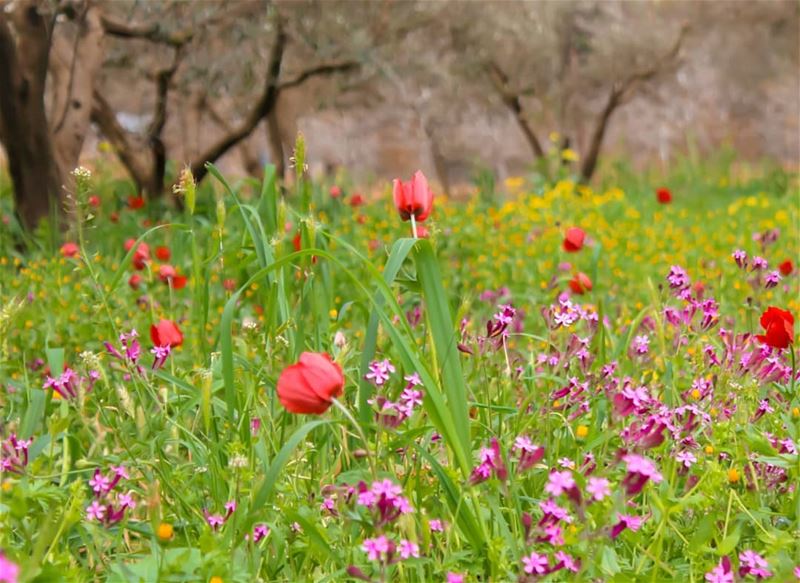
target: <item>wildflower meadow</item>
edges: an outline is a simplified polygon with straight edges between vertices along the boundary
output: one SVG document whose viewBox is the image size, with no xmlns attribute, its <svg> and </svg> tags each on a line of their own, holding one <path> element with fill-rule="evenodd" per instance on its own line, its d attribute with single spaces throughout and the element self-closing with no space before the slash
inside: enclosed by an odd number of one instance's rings
<svg viewBox="0 0 800 583">
<path fill-rule="evenodd" d="M 0 582 L 157 582 L 356 581 L 387 582 L 677 581 L 718 583 L 800 580 L 800 378 L 795 320 L 800 314 L 800 212 L 796 179 L 691 165 L 657 177 L 620 168 L 589 188 L 565 172 L 547 179 L 535 174 L 477 183 L 463 199 L 441 197 L 420 172 L 362 190 L 343 173 L 310 178 L 301 140 L 295 150 L 293 180 L 284 185 L 268 165 L 262 179 L 231 180 L 211 164 L 201 184 L 185 169 L 176 185 L 179 206 L 144 196 L 101 164 L 73 171 L 75 188 L 67 200 L 68 227 L 26 233 L 7 220 L 0 232 Z"/>
</svg>

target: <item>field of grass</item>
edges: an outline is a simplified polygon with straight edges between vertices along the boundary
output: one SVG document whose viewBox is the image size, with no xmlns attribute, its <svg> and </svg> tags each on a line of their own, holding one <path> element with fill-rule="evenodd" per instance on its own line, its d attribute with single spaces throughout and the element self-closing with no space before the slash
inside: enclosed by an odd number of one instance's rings
<svg viewBox="0 0 800 583">
<path fill-rule="evenodd" d="M 69 231 L 25 236 L 9 222 L 0 235 L 0 479 L 0 580 L 18 581 L 465 581 L 800 581 L 800 399 L 793 325 L 781 311 L 776 324 L 761 317 L 770 305 L 800 316 L 798 191 L 779 180 L 686 171 L 658 183 L 620 169 L 594 190 L 569 181 L 518 177 L 495 189 L 485 182 L 468 201 L 435 200 L 424 238 L 414 239 L 392 203 L 391 185 L 364 197 L 337 182 L 300 179 L 282 197 L 269 168 L 262 183 L 250 180 L 228 184 L 218 172 L 197 189 L 184 177 L 181 212 L 130 195 L 130 185 L 97 173 L 79 172 Z M 292 413 L 285 404 L 306 384 L 317 413 Z M 656 189 L 668 186 L 672 201 L 659 204 Z M 566 251 L 565 237 L 581 248 Z"/>
</svg>

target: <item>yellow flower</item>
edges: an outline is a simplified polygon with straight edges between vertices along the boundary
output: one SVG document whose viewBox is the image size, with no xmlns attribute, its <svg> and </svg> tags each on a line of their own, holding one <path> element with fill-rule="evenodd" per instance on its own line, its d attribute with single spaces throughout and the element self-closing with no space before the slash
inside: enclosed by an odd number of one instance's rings
<svg viewBox="0 0 800 583">
<path fill-rule="evenodd" d="M 737 483 L 740 479 L 740 475 L 737 469 L 735 468 L 731 468 L 727 471 L 727 475 L 729 483 L 733 484 Z"/>
<path fill-rule="evenodd" d="M 713 454 L 714 452 L 714 447 L 710 445 L 707 445 L 705 448 L 705 453 L 709 455 Z"/>
<path fill-rule="evenodd" d="M 209 579 L 209 583 L 223 583 L 223 581 L 222 577 L 216 576 L 212 576 L 210 580 Z"/>
<path fill-rule="evenodd" d="M 582 439 L 586 437 L 588 435 L 589 431 L 588 427 L 584 425 L 579 425 L 576 430 L 576 435 L 577 437 Z"/>
<path fill-rule="evenodd" d="M 568 161 L 577 161 L 579 158 L 578 154 L 573 150 L 568 148 L 562 151 L 562 159 Z"/>
<path fill-rule="evenodd" d="M 162 541 L 166 541 L 171 540 L 174 534 L 174 529 L 172 525 L 168 523 L 161 523 L 157 529 L 157 537 Z"/>
</svg>

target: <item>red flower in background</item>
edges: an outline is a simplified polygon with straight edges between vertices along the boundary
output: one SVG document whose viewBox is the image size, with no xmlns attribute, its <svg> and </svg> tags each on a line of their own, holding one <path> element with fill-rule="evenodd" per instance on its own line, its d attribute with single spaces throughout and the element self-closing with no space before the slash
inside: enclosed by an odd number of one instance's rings
<svg viewBox="0 0 800 583">
<path fill-rule="evenodd" d="M 119 214 L 115 211 L 111 213 L 109 219 L 110 217 L 111 222 L 116 223 L 119 221 Z"/>
<path fill-rule="evenodd" d="M 100 206 L 101 202 L 99 196 L 95 195 L 92 195 L 88 197 L 88 204 L 94 208 L 98 208 Z"/>
<path fill-rule="evenodd" d="M 142 281 L 142 277 L 138 274 L 134 274 L 129 278 L 128 283 L 131 288 L 135 290 L 139 289 L 140 285 Z"/>
<path fill-rule="evenodd" d="M 341 196 L 342 192 L 340 187 L 336 185 L 334 185 L 330 187 L 329 193 L 332 199 L 333 198 L 338 198 Z"/>
<path fill-rule="evenodd" d="M 794 319 L 791 312 L 770 306 L 762 315 L 760 319 L 760 323 L 766 334 L 755 336 L 758 340 L 767 345 L 774 348 L 787 348 L 794 340 Z"/>
<path fill-rule="evenodd" d="M 60 251 L 63 257 L 71 258 L 76 257 L 79 251 L 78 245 L 73 242 L 66 242 L 61 246 Z"/>
<path fill-rule="evenodd" d="M 573 293 L 581 295 L 592 290 L 593 286 L 591 279 L 585 274 L 579 271 L 569 282 L 569 286 Z"/>
<path fill-rule="evenodd" d="M 301 242 L 301 232 L 299 231 L 298 230 L 292 240 L 292 244 L 295 251 L 298 252 L 302 249 Z"/>
<path fill-rule="evenodd" d="M 171 320 L 161 319 L 157 325 L 151 325 L 150 331 L 151 339 L 155 346 L 168 346 L 173 347 L 180 346 L 183 342 L 183 336 L 176 323 Z"/>
<path fill-rule="evenodd" d="M 236 280 L 232 278 L 228 278 L 223 281 L 223 288 L 228 291 L 235 291 L 236 287 L 237 287 Z"/>
<path fill-rule="evenodd" d="M 357 207 L 363 205 L 365 201 L 362 195 L 358 193 L 355 193 L 350 199 L 349 204 L 353 207 Z"/>
<path fill-rule="evenodd" d="M 173 266 L 166 264 L 159 267 L 159 277 L 161 281 L 168 284 L 174 289 L 181 289 L 185 287 L 187 280 L 186 276 L 179 275 Z"/>
<path fill-rule="evenodd" d="M 142 242 L 137 247 L 132 258 L 133 267 L 137 270 L 141 270 L 145 268 L 146 264 L 150 259 L 150 252 L 149 247 L 146 243 Z M 135 244 L 135 239 L 128 239 L 125 243 L 125 249 L 127 253 L 132 249 Z"/>
<path fill-rule="evenodd" d="M 563 248 L 568 252 L 578 252 L 583 246 L 585 238 L 585 233 L 580 227 L 571 227 L 567 229 L 563 243 Z"/>
<path fill-rule="evenodd" d="M 672 195 L 670 190 L 664 187 L 663 187 L 656 190 L 656 194 L 658 202 L 662 204 L 668 204 L 672 202 Z"/>
<path fill-rule="evenodd" d="M 417 236 L 420 238 L 429 238 L 430 234 L 429 230 L 423 225 L 418 225 L 417 228 Z"/>
<path fill-rule="evenodd" d="M 155 251 L 156 257 L 161 261 L 166 262 L 170 260 L 171 256 L 171 252 L 169 248 L 165 246 L 158 246 Z"/>
<path fill-rule="evenodd" d="M 794 271 L 794 267 L 792 261 L 788 259 L 781 263 L 780 263 L 778 267 L 780 272 L 783 276 L 789 276 Z"/>
<path fill-rule="evenodd" d="M 300 355 L 299 362 L 284 369 L 278 379 L 277 384 L 277 394 L 282 405 L 291 413 L 308 414 L 322 414 L 331 406 L 332 399 L 341 395 L 344 384 L 344 379 L 341 367 L 330 359 L 329 355 L 325 353 L 317 353 L 305 352 Z"/>
<path fill-rule="evenodd" d="M 416 220 L 421 222 L 426 220 L 432 210 L 433 200 L 433 194 L 428 185 L 427 179 L 422 172 L 418 170 L 409 182 L 404 182 L 399 179 L 394 179 L 393 184 L 393 197 L 394 203 L 403 221 L 408 221 L 413 215 Z"/>
<path fill-rule="evenodd" d="M 133 210 L 137 210 L 143 208 L 145 205 L 145 201 L 144 197 L 140 196 L 134 196 L 132 195 L 128 197 L 128 207 Z"/>
</svg>

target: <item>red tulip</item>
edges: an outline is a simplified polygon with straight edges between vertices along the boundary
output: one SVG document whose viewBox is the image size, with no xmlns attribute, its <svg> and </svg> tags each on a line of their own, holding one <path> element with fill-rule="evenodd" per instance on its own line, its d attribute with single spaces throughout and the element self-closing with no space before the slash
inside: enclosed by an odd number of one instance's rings
<svg viewBox="0 0 800 583">
<path fill-rule="evenodd" d="M 173 347 L 180 346 L 183 342 L 183 336 L 176 323 L 170 320 L 161 319 L 157 325 L 151 325 L 150 331 L 151 339 L 155 346 L 168 346 Z"/>
<path fill-rule="evenodd" d="M 134 274 L 129 278 L 128 282 L 129 286 L 136 291 L 139 287 L 142 281 L 142 277 L 138 274 Z"/>
<path fill-rule="evenodd" d="M 330 193 L 331 198 L 338 198 L 340 197 L 342 192 L 340 187 L 336 185 L 334 185 L 330 187 L 329 195 Z"/>
<path fill-rule="evenodd" d="M 79 251 L 78 245 L 72 242 L 66 242 L 61 246 L 60 251 L 63 257 L 71 258 L 76 257 Z"/>
<path fill-rule="evenodd" d="M 585 237 L 585 233 L 580 227 L 571 227 L 567 229 L 563 243 L 563 248 L 568 252 L 577 252 L 582 248 Z"/>
<path fill-rule="evenodd" d="M 165 246 L 158 246 L 155 251 L 156 257 L 161 261 L 166 262 L 170 260 L 171 256 L 171 252 L 169 248 Z"/>
<path fill-rule="evenodd" d="M 133 210 L 135 210 L 143 208 L 145 204 L 145 199 L 141 196 L 134 196 L 132 195 L 128 197 L 128 207 Z"/>
<path fill-rule="evenodd" d="M 662 204 L 667 204 L 671 203 L 672 199 L 672 195 L 669 189 L 663 187 L 658 189 L 657 189 L 656 193 L 658 202 Z"/>
<path fill-rule="evenodd" d="M 769 307 L 762 315 L 760 319 L 760 324 L 765 331 L 765 335 L 757 335 L 756 338 L 763 343 L 774 348 L 787 348 L 794 340 L 794 334 L 793 330 L 794 322 L 794 318 L 790 312 L 776 307 Z"/>
<path fill-rule="evenodd" d="M 94 208 L 98 208 L 100 206 L 101 202 L 99 196 L 95 195 L 92 195 L 88 197 L 88 204 Z"/>
<path fill-rule="evenodd" d="M 569 288 L 576 294 L 581 295 L 592 290 L 593 286 L 591 279 L 585 274 L 579 271 L 569 282 Z"/>
<path fill-rule="evenodd" d="M 418 170 L 409 182 L 403 182 L 399 179 L 393 180 L 393 195 L 394 203 L 403 221 L 408 221 L 413 214 L 416 221 L 422 222 L 428 217 L 432 209 L 433 201 L 433 195 L 428 185 L 427 179 L 422 172 Z"/>
<path fill-rule="evenodd" d="M 284 369 L 278 379 L 277 384 L 277 394 L 282 405 L 291 413 L 308 414 L 321 414 L 329 408 L 334 398 L 342 394 L 344 379 L 341 367 L 332 361 L 327 353 L 317 353 L 305 352 L 300 355 L 299 362 Z"/>
<path fill-rule="evenodd" d="M 361 194 L 355 193 L 351 198 L 349 202 L 349 204 L 353 207 L 357 207 L 363 205 L 365 201 L 364 200 L 363 196 Z"/>
<path fill-rule="evenodd" d="M 794 267 L 792 261 L 788 259 L 781 263 L 780 263 L 778 267 L 780 272 L 783 276 L 788 276 L 794 271 Z"/>
</svg>

